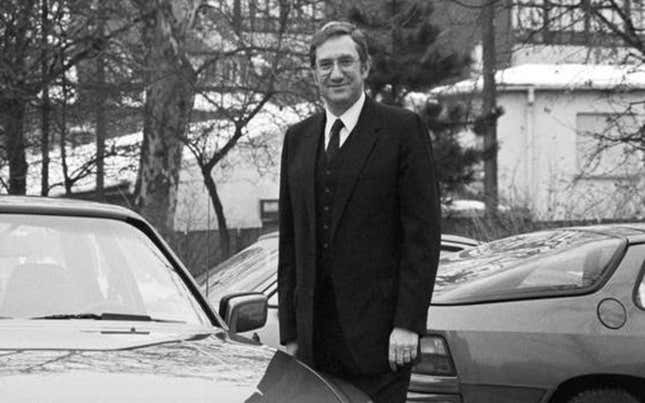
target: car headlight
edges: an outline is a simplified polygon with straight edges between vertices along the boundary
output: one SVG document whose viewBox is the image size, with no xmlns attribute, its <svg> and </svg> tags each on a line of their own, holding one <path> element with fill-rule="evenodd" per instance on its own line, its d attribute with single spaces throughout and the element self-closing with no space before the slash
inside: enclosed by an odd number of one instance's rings
<svg viewBox="0 0 645 403">
<path fill-rule="evenodd" d="M 413 372 L 423 374 L 445 376 L 454 376 L 456 373 L 452 358 L 448 349 L 447 344 L 441 336 L 433 335 L 428 335 L 420 338 L 420 357 L 412 370 Z"/>
</svg>

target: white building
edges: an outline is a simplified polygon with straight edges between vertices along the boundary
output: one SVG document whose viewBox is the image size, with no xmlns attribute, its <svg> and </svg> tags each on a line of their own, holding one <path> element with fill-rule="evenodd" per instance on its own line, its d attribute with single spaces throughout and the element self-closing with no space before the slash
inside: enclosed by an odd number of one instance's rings
<svg viewBox="0 0 645 403">
<path fill-rule="evenodd" d="M 539 64 L 525 64 L 496 72 L 498 103 L 505 111 L 498 121 L 498 180 L 501 198 L 506 204 L 528 207 L 538 219 L 576 219 L 633 218 L 645 216 L 645 169 L 642 142 L 640 150 L 602 140 L 597 137 L 614 138 L 622 133 L 641 131 L 645 122 L 645 69 L 629 66 L 563 64 L 559 65 Z M 481 105 L 482 78 L 462 81 L 452 85 L 434 89 L 431 94 L 447 103 L 463 101 Z"/>
</svg>

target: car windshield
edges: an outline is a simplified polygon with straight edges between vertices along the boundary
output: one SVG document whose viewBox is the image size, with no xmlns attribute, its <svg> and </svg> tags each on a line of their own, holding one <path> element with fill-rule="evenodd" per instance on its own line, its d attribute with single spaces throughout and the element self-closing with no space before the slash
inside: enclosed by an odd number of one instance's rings
<svg viewBox="0 0 645 403">
<path fill-rule="evenodd" d="M 239 292 L 258 291 L 258 287 L 275 275 L 278 262 L 278 255 L 277 238 L 258 242 L 247 248 L 210 270 L 208 280 L 204 279 L 200 281 L 200 286 L 211 301 L 217 301 L 226 294 Z"/>
<path fill-rule="evenodd" d="M 556 230 L 524 234 L 495 241 L 448 256 L 441 260 L 432 303 L 437 305 L 466 303 L 567 294 L 588 289 L 597 284 L 610 266 L 611 259 L 623 250 L 625 242 L 621 239 L 593 232 L 573 230 Z"/>
<path fill-rule="evenodd" d="M 172 264 L 149 237 L 133 225 L 114 219 L 81 217 L 15 214 L 0 214 L 0 316 L 7 318 L 94 319 L 175 321 L 196 324 L 208 323 L 207 317 Z"/>
</svg>

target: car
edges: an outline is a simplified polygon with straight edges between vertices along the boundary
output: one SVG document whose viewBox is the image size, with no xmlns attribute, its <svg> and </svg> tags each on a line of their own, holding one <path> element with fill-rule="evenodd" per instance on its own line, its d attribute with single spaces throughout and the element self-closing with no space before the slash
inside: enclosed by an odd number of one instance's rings
<svg viewBox="0 0 645 403">
<path fill-rule="evenodd" d="M 645 223 L 620 224 L 564 228 L 527 233 L 493 241 L 442 259 L 428 318 L 427 333 L 422 339 L 423 359 L 415 368 L 410 388 L 413 397 L 421 399 L 425 395 L 439 396 L 446 402 L 477 403 L 481 402 L 516 403 L 636 403 L 645 401 Z"/>
<path fill-rule="evenodd" d="M 272 232 L 259 237 L 257 241 L 225 261 L 198 277 L 197 282 L 213 306 L 219 306 L 223 296 L 227 294 L 253 291 L 262 293 L 268 297 L 268 315 L 266 325 L 260 329 L 245 333 L 244 335 L 266 344 L 281 349 L 285 348 L 279 344 L 278 307 L 277 286 L 278 244 L 279 232 Z M 466 237 L 448 234 L 441 234 L 441 255 L 444 256 L 478 245 L 479 241 Z"/>
<path fill-rule="evenodd" d="M 420 340 L 421 359 L 414 366 L 407 398 L 408 402 L 497 403 L 645 403 L 645 223 L 620 224 L 562 228 L 526 233 L 485 243 L 456 252 L 442 255 L 428 316 L 427 331 Z M 274 281 L 277 252 L 268 246 L 269 238 L 265 238 L 230 261 L 227 265 L 237 267 L 234 276 L 215 273 L 210 279 L 211 299 L 218 294 L 220 285 L 242 289 L 256 284 L 270 296 L 269 302 L 275 306 Z"/>
<path fill-rule="evenodd" d="M 142 217 L 126 208 L 84 201 L 22 196 L 0 196 L 0 394 L 3 402 L 248 402 L 367 402 L 370 398 L 350 385 L 314 371 L 287 354 L 235 334 L 263 326 L 266 320 L 267 298 L 258 292 L 224 296 L 221 316 L 211 308 L 187 270 L 165 242 Z"/>
</svg>

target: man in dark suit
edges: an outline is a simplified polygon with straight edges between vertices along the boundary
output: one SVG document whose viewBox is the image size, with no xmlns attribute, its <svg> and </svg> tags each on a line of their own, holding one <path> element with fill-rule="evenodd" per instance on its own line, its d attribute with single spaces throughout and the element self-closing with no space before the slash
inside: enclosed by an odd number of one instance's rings
<svg viewBox="0 0 645 403">
<path fill-rule="evenodd" d="M 314 35 L 310 50 L 311 66 L 326 110 L 290 127 L 285 136 L 282 156 L 280 192 L 280 238 L 278 274 L 280 337 L 287 350 L 317 369 L 345 379 L 365 391 L 377 402 L 404 402 L 409 383 L 411 366 L 418 353 L 419 336 L 426 331 L 427 310 L 434 284 L 440 245 L 440 206 L 429 135 L 418 115 L 412 112 L 378 103 L 365 97 L 364 84 L 371 67 L 365 37 L 354 25 L 344 22 L 330 22 Z"/>
</svg>

